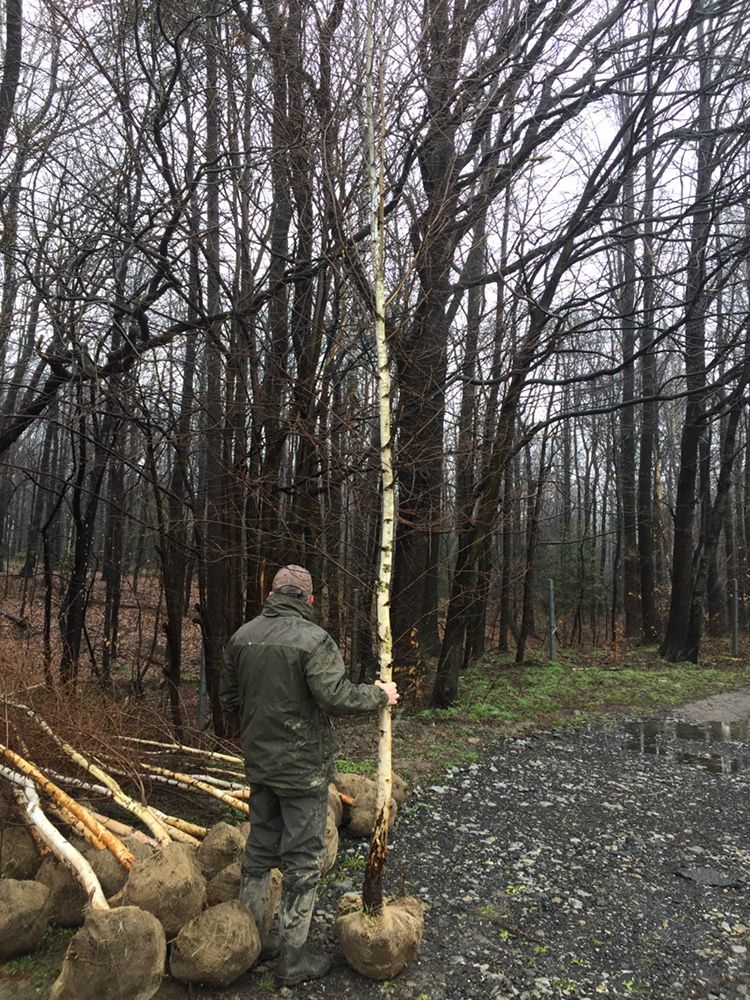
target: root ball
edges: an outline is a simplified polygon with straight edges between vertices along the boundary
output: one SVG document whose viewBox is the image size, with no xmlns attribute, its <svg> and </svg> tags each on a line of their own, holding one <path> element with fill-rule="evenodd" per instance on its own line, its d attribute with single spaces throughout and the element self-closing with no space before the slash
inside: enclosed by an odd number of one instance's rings
<svg viewBox="0 0 750 1000">
<path fill-rule="evenodd" d="M 341 825 L 343 818 L 343 804 L 340 797 L 339 791 L 335 784 L 331 783 L 328 789 L 328 809 L 333 812 L 335 820 L 337 826 Z"/>
<path fill-rule="evenodd" d="M 137 906 L 155 915 L 161 921 L 168 940 L 172 939 L 184 925 L 202 910 L 206 893 L 206 886 L 197 864 L 194 851 L 185 845 L 173 843 L 134 865 L 121 895 L 121 903 L 126 906 Z"/>
<path fill-rule="evenodd" d="M 41 858 L 33 839 L 25 827 L 9 821 L 0 824 L 0 878 L 23 880 L 33 879 L 40 866 Z"/>
<path fill-rule="evenodd" d="M 62 927 L 79 927 L 84 921 L 87 900 L 86 893 L 67 867 L 51 854 L 43 860 L 35 879 L 49 889 L 51 901 L 51 909 L 50 922 Z"/>
<path fill-rule="evenodd" d="M 365 977 L 381 981 L 390 979 L 399 974 L 416 956 L 423 933 L 424 915 L 422 902 L 414 897 L 402 897 L 385 903 L 380 914 L 371 916 L 363 912 L 361 898 L 355 894 L 346 894 L 340 902 L 336 922 L 336 927 L 340 944 L 349 965 Z"/>
<path fill-rule="evenodd" d="M 373 780 L 357 774 L 338 774 L 335 782 L 338 789 L 345 794 L 353 798 L 353 803 L 344 814 L 344 821 L 350 834 L 356 837 L 368 837 L 372 834 L 375 823 L 375 813 L 377 797 L 377 784 Z M 391 804 L 389 816 L 389 828 L 393 825 L 398 807 L 395 800 L 391 798 Z"/>
<path fill-rule="evenodd" d="M 329 807 L 327 814 L 325 837 L 325 846 L 321 864 L 321 870 L 324 874 L 332 869 L 336 861 L 339 843 L 339 833 L 334 811 Z"/>
<path fill-rule="evenodd" d="M 241 877 L 241 861 L 235 861 L 223 869 L 208 882 L 207 889 L 207 898 L 209 906 L 238 899 Z"/>
<path fill-rule="evenodd" d="M 399 807 L 406 801 L 410 793 L 410 789 L 408 783 L 398 775 L 394 773 L 392 775 L 392 797 L 397 803 Z"/>
<path fill-rule="evenodd" d="M 128 873 L 109 850 L 98 850 L 90 844 L 83 843 L 78 849 L 91 866 L 101 885 L 103 893 L 107 897 L 112 896 L 122 888 L 127 880 Z"/>
<path fill-rule="evenodd" d="M 246 840 L 237 827 L 224 822 L 220 822 L 211 827 L 197 851 L 197 860 L 203 874 L 207 879 L 211 879 L 230 864 L 240 859 L 244 850 Z"/>
<path fill-rule="evenodd" d="M 0 960 L 35 950 L 38 946 L 47 929 L 52 909 L 52 897 L 48 887 L 36 881 L 5 879 L 0 881 Z"/>
<path fill-rule="evenodd" d="M 70 942 L 61 973 L 51 988 L 50 1000 L 139 1000 L 148 1000 L 155 995 L 161 986 L 166 958 L 166 942 L 163 928 L 154 916 L 136 907 L 131 906 L 108 911 L 92 910 L 88 914 L 84 925 Z"/>
<path fill-rule="evenodd" d="M 184 926 L 173 943 L 170 955 L 170 972 L 177 979 L 186 983 L 201 983 L 206 985 L 222 987 L 230 984 L 246 971 L 256 960 L 260 953 L 261 945 L 257 929 L 250 913 L 239 901 L 229 901 L 217 905 L 201 913 Z"/>
</svg>

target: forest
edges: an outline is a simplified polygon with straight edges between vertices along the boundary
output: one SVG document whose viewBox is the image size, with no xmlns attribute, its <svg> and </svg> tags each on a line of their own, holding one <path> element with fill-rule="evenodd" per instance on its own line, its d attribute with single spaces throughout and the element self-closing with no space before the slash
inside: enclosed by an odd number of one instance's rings
<svg viewBox="0 0 750 1000">
<path fill-rule="evenodd" d="M 378 0 L 375 58 L 365 52 L 365 6 L 344 0 L 4 0 L 0 94 L 0 557 L 4 574 L 3 613 L 36 649 L 40 681 L 64 689 L 87 679 L 139 683 L 150 656 L 162 673 L 175 726 L 184 723 L 181 687 L 185 672 L 204 671 L 209 717 L 217 736 L 226 732 L 217 690 L 227 636 L 261 607 L 275 569 L 290 561 L 310 567 L 322 616 L 357 678 L 371 679 L 376 667 L 375 605 L 381 509 L 374 287 L 370 262 L 366 87 L 379 93 L 380 183 L 397 514 L 392 608 L 395 678 L 410 698 L 441 709 L 458 700 L 462 669 L 488 650 L 511 652 L 519 663 L 548 636 L 548 580 L 555 585 L 558 642 L 582 648 L 644 644 L 672 662 L 697 661 L 705 634 L 726 636 L 734 608 L 744 629 L 750 609 L 750 118 L 748 4 L 731 0 Z"/>
</svg>

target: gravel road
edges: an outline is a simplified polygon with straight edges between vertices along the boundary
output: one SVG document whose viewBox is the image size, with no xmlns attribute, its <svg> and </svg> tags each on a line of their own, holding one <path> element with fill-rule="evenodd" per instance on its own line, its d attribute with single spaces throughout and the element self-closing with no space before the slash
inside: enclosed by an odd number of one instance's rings
<svg viewBox="0 0 750 1000">
<path fill-rule="evenodd" d="M 382 984 L 362 979 L 348 968 L 336 946 L 332 923 L 333 902 L 343 891 L 359 887 L 359 865 L 367 844 L 343 841 L 338 864 L 321 892 L 312 938 L 337 956 L 335 968 L 327 979 L 290 990 L 276 990 L 267 969 L 255 969 L 225 991 L 194 990 L 189 996 L 202 1000 L 268 997 L 430 1000 L 638 997 L 653 1000 L 728 1000 L 750 996 L 748 949 L 750 934 L 750 788 L 750 748 L 745 720 L 722 723 L 685 711 L 680 719 L 623 720 L 609 726 L 585 726 L 499 742 L 477 763 L 449 771 L 438 784 L 417 788 L 393 828 L 388 877 L 391 891 L 419 895 L 428 905 L 420 959 L 392 982 Z M 189 994 L 172 984 L 159 993 L 159 1000 L 174 1000 Z"/>
</svg>

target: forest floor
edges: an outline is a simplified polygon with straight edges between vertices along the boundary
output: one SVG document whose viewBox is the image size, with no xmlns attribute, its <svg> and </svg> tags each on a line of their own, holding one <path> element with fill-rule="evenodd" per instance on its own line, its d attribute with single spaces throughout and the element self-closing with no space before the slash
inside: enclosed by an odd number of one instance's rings
<svg viewBox="0 0 750 1000">
<path fill-rule="evenodd" d="M 156 1000 L 238 1000 L 248 998 L 447 1000 L 630 997 L 671 1000 L 682 998 L 731 1000 L 750 995 L 747 958 L 750 934 L 750 844 L 748 840 L 750 761 L 750 662 L 727 655 L 725 643 L 709 647 L 701 666 L 664 664 L 652 650 L 561 651 L 558 663 L 548 664 L 541 651 L 522 668 L 494 654 L 461 675 L 461 703 L 447 711 L 405 709 L 394 712 L 394 767 L 415 786 L 395 822 L 386 891 L 418 895 L 427 906 L 420 958 L 392 982 L 374 984 L 348 969 L 334 938 L 333 913 L 340 894 L 359 887 L 368 843 L 342 838 L 337 865 L 323 882 L 312 932 L 313 942 L 334 954 L 335 966 L 328 978 L 290 990 L 276 988 L 271 968 L 256 967 L 226 990 L 187 988 L 166 980 Z M 0 1000 L 46 998 L 73 931 L 50 930 L 39 953 L 0 964 Z M 366 719 L 339 723 L 340 770 L 373 771 L 377 729 Z M 130 703 L 118 726 L 146 718 L 149 726 L 164 710 L 164 691 L 147 683 L 143 703 Z M 185 708 L 194 708 L 197 684 L 188 671 L 185 684 Z M 12 659 L 14 635 L 0 628 L 0 652 Z M 198 814 L 206 824 L 219 818 L 208 809 Z"/>
</svg>

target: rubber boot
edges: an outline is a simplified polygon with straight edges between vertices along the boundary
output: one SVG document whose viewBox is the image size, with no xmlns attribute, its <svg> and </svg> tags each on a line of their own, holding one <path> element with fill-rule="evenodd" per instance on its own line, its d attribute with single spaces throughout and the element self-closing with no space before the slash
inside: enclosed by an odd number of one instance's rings
<svg viewBox="0 0 750 1000">
<path fill-rule="evenodd" d="M 328 956 L 312 953 L 306 946 L 316 895 L 316 887 L 297 893 L 285 893 L 282 901 L 280 917 L 281 941 L 281 949 L 280 958 L 276 968 L 276 977 L 284 986 L 293 986 L 307 980 L 321 978 L 331 970 L 332 962 Z"/>
<path fill-rule="evenodd" d="M 259 958 L 263 961 L 269 961 L 279 957 L 281 944 L 280 935 L 271 929 L 274 915 L 270 910 L 268 897 L 270 882 L 270 871 L 261 876 L 253 877 L 242 875 L 240 886 L 239 899 L 249 910 L 255 922 L 261 942 L 261 950 Z"/>
</svg>

